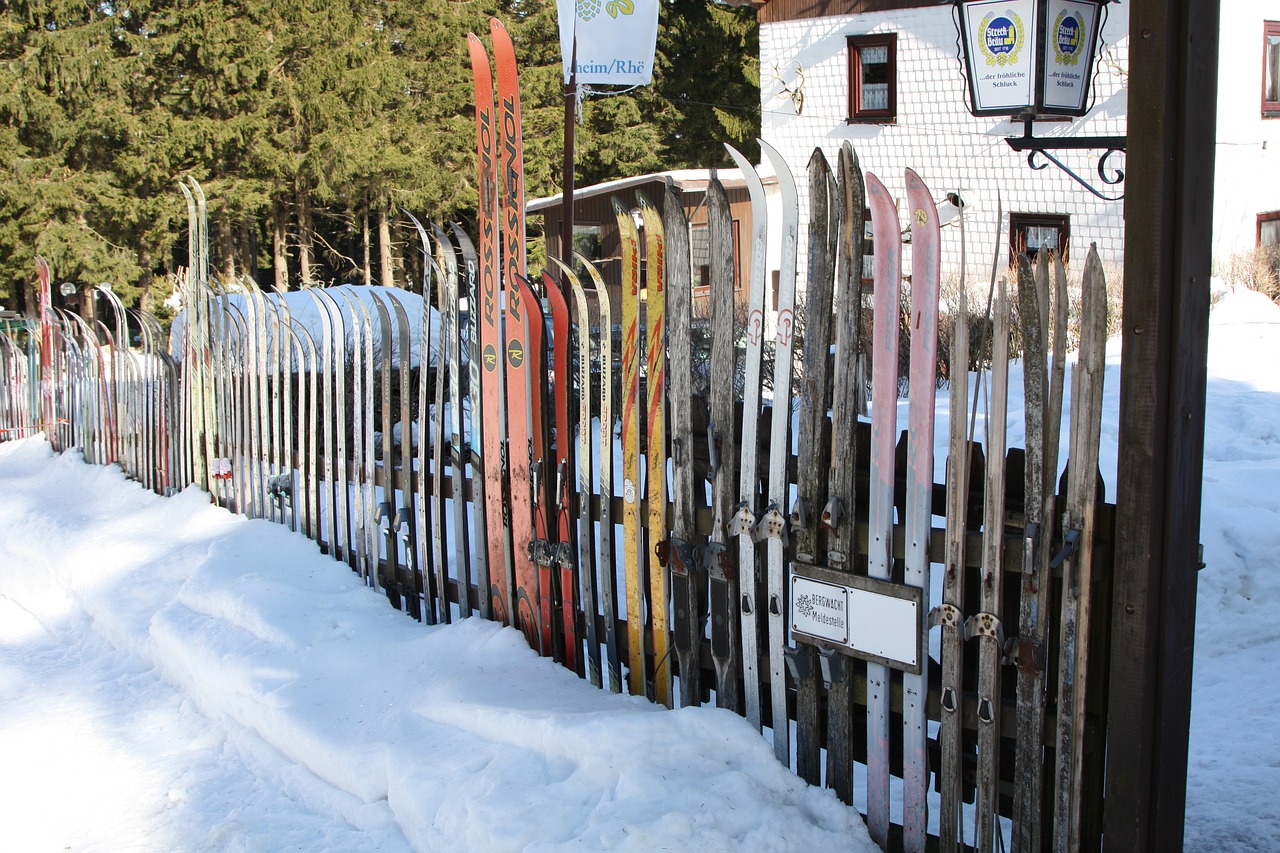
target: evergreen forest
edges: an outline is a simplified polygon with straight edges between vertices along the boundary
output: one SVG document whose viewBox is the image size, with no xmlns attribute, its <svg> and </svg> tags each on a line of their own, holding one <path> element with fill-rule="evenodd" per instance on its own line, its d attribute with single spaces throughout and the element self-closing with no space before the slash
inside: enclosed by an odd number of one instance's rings
<svg viewBox="0 0 1280 853">
<path fill-rule="evenodd" d="M 156 311 L 172 289 L 167 277 L 187 262 L 187 218 L 178 178 L 194 176 L 208 195 L 215 274 L 253 277 L 263 287 L 281 289 L 340 282 L 405 284 L 414 256 L 401 208 L 435 219 L 473 222 L 476 204 L 474 107 L 465 33 L 476 32 L 488 43 L 488 18 L 497 15 L 513 33 L 521 68 L 527 194 L 530 198 L 557 193 L 561 187 L 565 107 L 555 4 L 549 0 L 413 0 L 8 0 L 0 10 L 0 306 L 20 311 L 33 307 L 34 256 L 47 257 L 57 281 L 85 285 L 109 282 L 125 303 Z M 754 154 L 759 125 L 758 47 L 754 10 L 702 0 L 662 0 L 654 84 L 622 93 L 593 93 L 583 98 L 575 134 L 577 186 L 670 168 L 728 165 L 720 141 Z"/>
</svg>

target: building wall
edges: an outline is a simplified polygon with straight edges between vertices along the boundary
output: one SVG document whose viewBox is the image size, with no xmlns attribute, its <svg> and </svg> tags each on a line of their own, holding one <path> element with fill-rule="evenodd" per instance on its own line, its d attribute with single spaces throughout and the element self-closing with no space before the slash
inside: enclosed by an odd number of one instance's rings
<svg viewBox="0 0 1280 853">
<path fill-rule="evenodd" d="M 762 87 L 762 137 L 781 151 L 794 173 L 801 195 L 801 234 L 805 233 L 807 198 L 806 165 L 816 144 L 834 165 L 838 148 L 846 139 L 853 145 L 864 171 L 875 173 L 901 206 L 905 197 L 904 168 L 914 168 L 941 203 L 949 192 L 958 192 L 966 201 L 964 216 L 966 270 L 969 281 L 985 283 L 990 279 L 993 251 L 998 251 L 1000 268 L 1007 267 L 1009 213 L 1067 214 L 1070 218 L 1069 261 L 1082 261 L 1090 243 L 1096 243 L 1104 261 L 1120 262 L 1123 242 L 1123 202 L 1099 200 L 1052 165 L 1040 172 L 1028 168 L 1025 155 L 1010 150 L 1003 138 L 1021 134 L 1022 126 L 999 118 L 974 118 L 969 111 L 951 6 L 935 6 L 762 23 L 760 35 Z M 1102 30 L 1104 43 L 1095 82 L 1094 108 L 1086 117 L 1071 121 L 1037 122 L 1036 135 L 1124 135 L 1126 122 L 1125 75 L 1119 69 L 1127 67 L 1128 6 L 1112 4 Z M 897 120 L 891 124 L 848 124 L 848 35 L 897 33 Z M 959 273 L 961 252 L 960 227 L 951 204 L 939 208 L 943 221 L 944 276 Z M 1059 158 L 1098 186 L 1096 168 L 1100 152 L 1061 152 Z M 800 110 L 784 88 L 795 90 L 803 73 L 803 104 Z M 1110 164 L 1123 166 L 1124 155 L 1114 155 Z"/>
<path fill-rule="evenodd" d="M 1261 118 L 1263 21 L 1280 21 L 1280 3 L 1275 0 L 1224 0 L 1221 9 L 1221 25 L 1214 212 L 1214 258 L 1217 263 L 1255 246 L 1257 214 L 1280 210 L 1280 118 Z"/>
</svg>

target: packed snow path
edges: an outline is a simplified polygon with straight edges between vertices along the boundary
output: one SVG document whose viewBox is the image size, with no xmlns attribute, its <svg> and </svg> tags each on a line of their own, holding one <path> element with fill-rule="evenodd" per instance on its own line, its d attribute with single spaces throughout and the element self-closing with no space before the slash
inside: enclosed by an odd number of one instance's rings
<svg viewBox="0 0 1280 853">
<path fill-rule="evenodd" d="M 603 693 L 529 650 L 519 632 L 475 619 L 429 629 L 394 611 L 347 569 L 279 525 L 230 516 L 193 489 L 172 499 L 157 498 L 112 469 L 85 466 L 73 452 L 56 458 L 41 439 L 0 445 L 0 716 L 0 846 L 13 850 L 389 850 L 688 849 L 718 850 L 873 849 L 857 816 L 829 792 L 807 786 L 776 762 L 770 747 L 737 715 L 712 709 L 665 712 L 644 700 Z"/>
<path fill-rule="evenodd" d="M 74 453 L 55 458 L 38 438 L 0 446 L 0 850 L 308 851 L 561 849 L 873 850 L 855 813 L 821 790 L 808 788 L 774 761 L 771 747 L 737 716 L 708 708 L 664 713 L 642 700 L 603 694 L 527 649 L 519 633 L 476 620 L 434 629 L 413 623 L 308 542 L 275 525 L 228 515 L 194 491 L 166 500 L 149 494 L 113 469 L 84 466 Z M 1280 708 L 1272 675 L 1280 661 L 1274 615 L 1280 593 L 1280 309 L 1256 293 L 1225 294 L 1211 314 L 1202 540 L 1206 565 L 1199 578 L 1186 841 L 1187 851 L 1227 853 L 1278 849 L 1280 766 L 1275 757 Z M 1103 471 L 1114 484 L 1119 348 L 1107 364 Z M 1011 439 L 1021 416 L 1022 400 L 1010 399 Z M 1020 398 L 1020 372 L 1010 388 Z"/>
</svg>

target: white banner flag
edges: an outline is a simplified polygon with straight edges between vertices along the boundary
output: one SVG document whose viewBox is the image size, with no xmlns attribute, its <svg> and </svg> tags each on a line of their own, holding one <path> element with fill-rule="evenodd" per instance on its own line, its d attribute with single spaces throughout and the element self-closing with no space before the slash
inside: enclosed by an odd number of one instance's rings
<svg viewBox="0 0 1280 853">
<path fill-rule="evenodd" d="M 568 83 L 576 36 L 576 61 L 577 83 L 584 84 L 648 85 L 652 80 L 652 68 L 656 45 L 658 22 L 658 0 L 557 0 L 564 80 Z"/>
</svg>

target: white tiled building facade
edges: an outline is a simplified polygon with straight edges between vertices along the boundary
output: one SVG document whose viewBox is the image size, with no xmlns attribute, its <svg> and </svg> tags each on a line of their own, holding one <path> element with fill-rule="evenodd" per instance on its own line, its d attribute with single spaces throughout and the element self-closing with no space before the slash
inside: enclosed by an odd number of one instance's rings
<svg viewBox="0 0 1280 853">
<path fill-rule="evenodd" d="M 807 164 L 814 147 L 820 146 L 834 166 L 839 146 L 851 142 L 865 171 L 873 172 L 900 201 L 905 195 L 903 169 L 914 168 L 933 191 L 944 226 L 944 272 L 958 272 L 962 247 L 955 208 L 944 200 L 949 192 L 965 199 L 964 222 L 967 278 L 986 283 L 998 245 L 1000 268 L 1008 265 L 1010 239 L 1055 240 L 1060 230 L 1068 245 L 1068 261 L 1082 261 L 1090 244 L 1096 244 L 1104 262 L 1123 263 L 1124 202 L 1097 198 L 1051 164 L 1041 172 L 1030 169 L 1025 154 L 1011 150 L 1004 138 L 1021 135 L 1023 125 L 1003 118 L 975 118 L 969 112 L 952 6 L 934 5 L 790 19 L 782 0 L 771 0 L 760 13 L 762 137 L 782 153 L 795 174 L 801 195 L 801 230 L 804 234 L 807 204 Z M 1246 250 L 1254 245 L 1259 214 L 1280 209 L 1279 118 L 1264 120 L 1259 99 L 1265 18 L 1280 19 L 1280 0 L 1223 0 L 1214 254 Z M 1126 130 L 1129 17 L 1125 3 L 1107 5 L 1093 84 L 1092 109 L 1081 119 L 1035 122 L 1036 136 L 1123 136 Z M 861 47 L 849 37 L 894 35 L 892 81 L 897 106 L 893 116 L 854 120 L 851 99 L 851 54 Z M 1098 179 L 1099 151 L 1059 151 L 1056 156 L 1107 195 L 1120 195 L 1124 184 L 1109 188 Z M 823 11 L 898 5 L 836 0 Z M 881 107 L 882 86 L 866 86 L 864 107 Z M 1114 154 L 1107 165 L 1123 168 L 1126 155 Z M 884 51 L 862 54 L 878 64 Z M 869 71 L 870 80 L 886 71 L 883 66 Z"/>
</svg>

